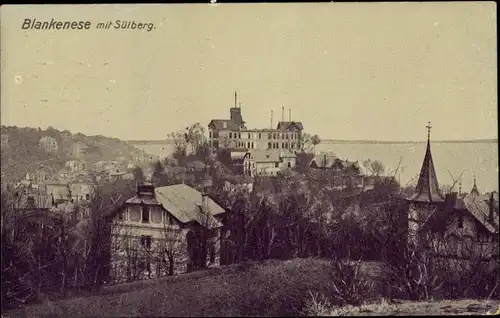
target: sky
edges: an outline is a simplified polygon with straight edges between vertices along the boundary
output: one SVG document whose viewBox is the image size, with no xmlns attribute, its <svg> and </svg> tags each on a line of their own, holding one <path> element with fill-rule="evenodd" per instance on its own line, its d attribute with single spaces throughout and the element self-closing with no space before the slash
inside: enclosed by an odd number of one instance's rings
<svg viewBox="0 0 500 318">
<path fill-rule="evenodd" d="M 268 128 L 271 124 L 271 110 L 274 110 L 273 127 L 281 119 L 284 106 L 286 121 L 291 108 L 293 120 L 302 121 L 306 132 L 328 139 L 373 140 L 423 140 L 427 137 L 426 124 L 431 121 L 433 138 L 441 140 L 497 138 L 496 2 L 438 2 L 434 3 L 327 3 L 122 5 L 1 6 L 1 125 L 9 125 L 64 129 L 89 135 L 101 134 L 126 140 L 157 140 L 166 138 L 169 133 L 199 121 L 205 128 L 212 119 L 228 119 L 236 90 L 248 128 Z M 90 20 L 92 30 L 21 30 L 25 18 L 44 20 Z M 150 32 L 135 30 L 95 30 L 96 23 L 119 19 L 154 23 L 157 28 Z"/>
</svg>

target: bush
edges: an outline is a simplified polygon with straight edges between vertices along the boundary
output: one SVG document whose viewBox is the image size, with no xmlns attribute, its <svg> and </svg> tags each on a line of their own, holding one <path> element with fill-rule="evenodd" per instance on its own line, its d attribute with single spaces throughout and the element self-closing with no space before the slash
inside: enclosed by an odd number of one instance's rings
<svg viewBox="0 0 500 318">
<path fill-rule="evenodd" d="M 374 283 L 368 280 L 366 276 L 362 274 L 360 270 L 361 266 L 361 260 L 354 262 L 347 260 L 342 260 L 338 259 L 333 261 L 333 275 L 331 283 L 331 293 L 336 302 L 342 305 L 346 304 L 355 305 L 360 305 L 369 297 L 374 285 Z"/>
</svg>

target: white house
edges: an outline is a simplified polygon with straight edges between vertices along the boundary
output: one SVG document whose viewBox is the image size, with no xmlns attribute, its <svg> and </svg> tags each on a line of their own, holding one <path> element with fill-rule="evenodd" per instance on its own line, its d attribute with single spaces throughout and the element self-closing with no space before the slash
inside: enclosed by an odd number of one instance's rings
<svg viewBox="0 0 500 318">
<path fill-rule="evenodd" d="M 244 174 L 251 176 L 262 175 L 275 175 L 279 172 L 287 168 L 294 168 L 296 164 L 296 156 L 293 152 L 281 150 L 270 150 L 252 149 L 244 157 Z"/>
<path fill-rule="evenodd" d="M 112 276 L 115 281 L 119 281 L 150 278 L 162 276 L 168 274 L 180 273 L 200 266 L 201 262 L 211 265 L 217 265 L 219 261 L 220 231 L 222 224 L 219 219 L 226 211 L 206 195 L 184 184 L 180 184 L 156 188 L 150 183 L 142 183 L 137 186 L 137 192 L 135 196 L 127 200 L 123 205 L 113 216 L 112 264 Z M 200 246 L 202 231 L 210 237 L 203 250 Z"/>
</svg>

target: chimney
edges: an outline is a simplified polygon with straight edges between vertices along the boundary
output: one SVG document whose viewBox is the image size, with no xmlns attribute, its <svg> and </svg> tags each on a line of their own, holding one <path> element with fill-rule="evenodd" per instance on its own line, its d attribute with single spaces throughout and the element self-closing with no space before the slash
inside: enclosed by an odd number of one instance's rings
<svg viewBox="0 0 500 318">
<path fill-rule="evenodd" d="M 291 110 L 290 108 L 289 110 L 289 121 L 291 122 L 292 121 Z"/>
<path fill-rule="evenodd" d="M 271 110 L 271 122 L 270 129 L 273 129 L 273 110 Z"/>
<path fill-rule="evenodd" d="M 136 188 L 137 196 L 140 197 L 154 197 L 154 186 L 152 183 L 144 182 L 138 182 Z"/>
<path fill-rule="evenodd" d="M 282 121 L 284 121 L 284 106 L 282 106 Z"/>
<path fill-rule="evenodd" d="M 207 187 L 205 185 L 204 190 L 201 195 L 202 195 L 202 199 L 201 206 L 202 204 L 202 209 L 204 212 L 208 212 L 208 201 L 209 199 L 207 191 Z"/>
<path fill-rule="evenodd" d="M 489 222 L 492 223 L 493 223 L 494 217 L 495 204 L 494 199 L 494 195 L 492 190 L 489 201 Z"/>
</svg>

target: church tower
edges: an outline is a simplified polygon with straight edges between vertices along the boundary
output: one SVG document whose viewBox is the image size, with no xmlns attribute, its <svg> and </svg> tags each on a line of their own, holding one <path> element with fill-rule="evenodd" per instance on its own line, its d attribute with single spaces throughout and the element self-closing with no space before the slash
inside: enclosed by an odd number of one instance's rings
<svg viewBox="0 0 500 318">
<path fill-rule="evenodd" d="M 410 245 L 417 246 L 419 242 L 418 238 L 419 238 L 421 228 L 433 213 L 438 210 L 443 208 L 444 202 L 444 198 L 440 191 L 431 153 L 430 140 L 430 130 L 431 128 L 430 121 L 426 127 L 428 131 L 428 135 L 426 151 L 422 165 L 417 185 L 415 189 L 414 194 L 406 199 L 409 204 L 408 221 L 408 244 Z"/>
</svg>

